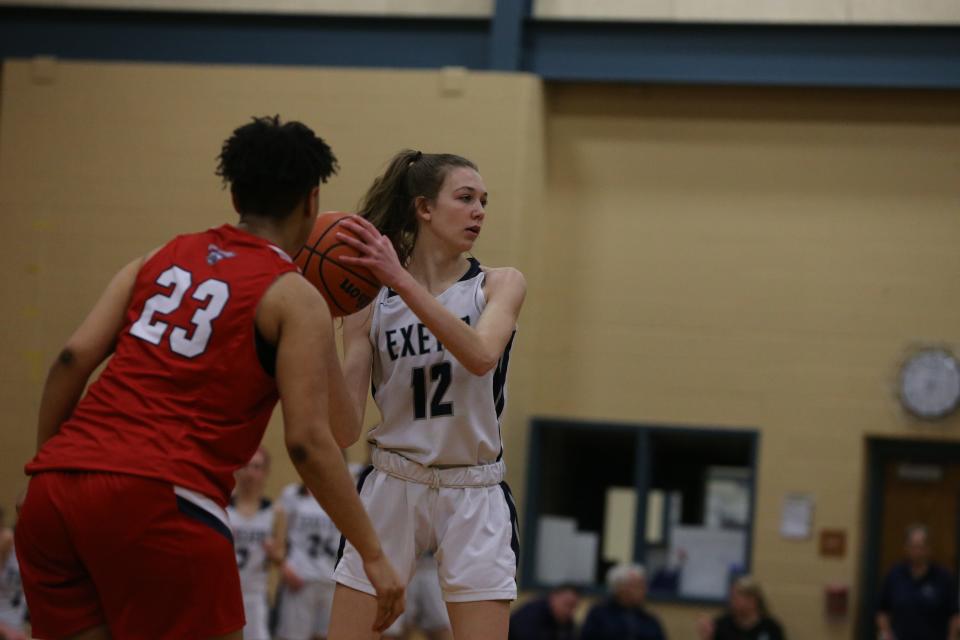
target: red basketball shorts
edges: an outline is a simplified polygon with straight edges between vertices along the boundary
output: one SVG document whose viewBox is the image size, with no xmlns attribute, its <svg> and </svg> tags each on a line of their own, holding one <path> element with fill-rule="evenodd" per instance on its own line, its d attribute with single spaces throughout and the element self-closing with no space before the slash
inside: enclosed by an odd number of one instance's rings
<svg viewBox="0 0 960 640">
<path fill-rule="evenodd" d="M 67 637 L 96 626 L 106 625 L 114 638 L 203 638 L 237 631 L 244 626 L 243 604 L 230 531 L 212 514 L 175 495 L 172 484 L 128 475 L 93 472 L 45 472 L 33 476 L 15 531 L 15 545 L 35 637 L 47 639 Z"/>
</svg>

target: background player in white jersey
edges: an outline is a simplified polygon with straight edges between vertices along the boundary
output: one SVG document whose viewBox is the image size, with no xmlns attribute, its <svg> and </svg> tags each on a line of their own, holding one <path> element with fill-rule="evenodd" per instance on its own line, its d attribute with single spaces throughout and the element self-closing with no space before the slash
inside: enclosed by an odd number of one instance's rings
<svg viewBox="0 0 960 640">
<path fill-rule="evenodd" d="M 269 565 L 282 563 L 284 558 L 284 543 L 286 536 L 285 515 L 283 509 L 264 496 L 265 483 L 270 467 L 270 456 L 262 446 L 256 452 L 247 465 L 236 472 L 236 487 L 227 512 L 234 539 L 234 545 L 240 578 L 246 622 L 242 636 L 247 640 L 269 640 L 268 587 Z"/>
<path fill-rule="evenodd" d="M 410 640 L 415 629 L 429 640 L 453 640 L 449 619 L 443 600 L 442 592 L 438 579 L 436 558 L 428 553 L 418 558 L 415 572 L 407 587 L 405 612 L 383 634 L 384 639 Z"/>
<path fill-rule="evenodd" d="M 282 593 L 279 599 L 277 636 L 283 640 L 313 640 L 327 637 L 334 591 L 333 572 L 341 535 L 332 521 L 305 486 L 294 483 L 284 489 L 281 499 L 287 514 L 287 555 L 282 574 Z"/>
<path fill-rule="evenodd" d="M 14 541 L 13 530 L 5 525 L 3 509 L 0 509 L 0 640 L 26 640 L 27 636 L 24 633 L 24 623 L 26 611 L 26 603 L 22 592 L 19 568 L 14 550 Z"/>
<path fill-rule="evenodd" d="M 461 156 L 404 151 L 395 156 L 382 176 L 376 180 L 359 207 L 364 218 L 354 217 L 343 223 L 358 239 L 340 233 L 337 237 L 360 251 L 360 258 L 342 258 L 346 264 L 367 266 L 385 286 L 369 309 L 344 320 L 345 374 L 358 406 L 363 408 L 370 383 L 383 419 L 370 434 L 374 469 L 361 480 L 361 498 L 384 541 L 384 550 L 402 577 L 411 578 L 419 554 L 435 550 L 439 577 L 455 637 L 459 640 L 507 638 L 509 602 L 517 596 L 515 578 L 518 547 L 515 506 L 505 483 L 500 421 L 505 401 L 505 379 L 509 352 L 527 286 L 522 275 L 513 268 L 486 269 L 468 255 L 483 226 L 488 192 L 475 165 Z M 340 639 L 367 638 L 375 604 L 355 551 L 348 543 L 336 570 L 337 588 L 331 634 Z M 339 442 L 355 442 L 360 433 L 343 433 L 344 425 L 337 425 Z"/>
</svg>

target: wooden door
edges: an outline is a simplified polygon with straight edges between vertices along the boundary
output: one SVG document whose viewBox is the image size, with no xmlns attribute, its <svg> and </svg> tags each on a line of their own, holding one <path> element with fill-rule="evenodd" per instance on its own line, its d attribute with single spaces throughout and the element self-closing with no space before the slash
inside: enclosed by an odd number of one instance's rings
<svg viewBox="0 0 960 640">
<path fill-rule="evenodd" d="M 960 461 L 953 463 L 914 462 L 909 460 L 894 460 L 885 462 L 880 555 L 880 566 L 877 574 L 881 581 L 892 566 L 904 558 L 905 533 L 908 526 L 915 524 L 925 525 L 928 529 L 933 561 L 947 568 L 956 575 L 958 567 L 958 507 L 960 503 Z"/>
</svg>

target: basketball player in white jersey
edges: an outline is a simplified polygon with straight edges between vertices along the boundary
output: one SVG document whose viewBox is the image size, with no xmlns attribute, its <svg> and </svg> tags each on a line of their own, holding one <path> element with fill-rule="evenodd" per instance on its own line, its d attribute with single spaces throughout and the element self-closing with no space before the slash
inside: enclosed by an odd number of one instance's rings
<svg viewBox="0 0 960 640">
<path fill-rule="evenodd" d="M 418 631 L 429 640 L 453 640 L 448 614 L 444 605 L 442 592 L 438 579 L 437 564 L 434 555 L 428 553 L 418 558 L 415 572 L 407 586 L 405 611 L 382 635 L 383 640 L 411 640 L 414 630 Z"/>
<path fill-rule="evenodd" d="M 515 578 L 518 549 L 515 506 L 505 483 L 500 421 L 505 403 L 505 382 L 509 353 L 526 289 L 524 278 L 515 268 L 486 269 L 468 255 L 485 222 L 486 187 L 474 164 L 460 156 L 404 151 L 394 157 L 384 174 L 375 181 L 360 206 L 364 218 L 354 217 L 341 224 L 357 237 L 342 233 L 337 238 L 360 251 L 360 257 L 341 259 L 349 266 L 365 266 L 385 285 L 368 309 L 344 320 L 345 375 L 361 411 L 370 385 L 383 419 L 370 433 L 373 470 L 360 482 L 361 498 L 384 541 L 385 554 L 408 582 L 420 554 L 435 551 L 440 582 L 455 637 L 459 640 L 495 640 L 507 638 L 509 602 L 517 596 Z M 375 603 L 355 550 L 347 543 L 336 571 L 337 588 L 331 634 L 339 640 L 377 637 L 369 631 Z M 339 432 L 338 442 L 354 442 L 360 434 Z"/>
<path fill-rule="evenodd" d="M 13 530 L 5 526 L 2 508 L 0 510 L 0 640 L 27 640 L 24 631 L 24 623 L 26 611 L 26 602 L 22 593 L 19 567 L 14 550 L 14 541 Z"/>
<path fill-rule="evenodd" d="M 286 537 L 285 516 L 283 509 L 264 496 L 265 485 L 270 466 L 270 456 L 262 446 L 256 452 L 247 465 L 236 473 L 236 487 L 230 504 L 227 508 L 228 519 L 234 538 L 234 545 L 240 578 L 246 622 L 242 636 L 247 640 L 269 640 L 268 585 L 269 565 L 282 563 L 284 556 L 284 541 Z"/>
<path fill-rule="evenodd" d="M 282 574 L 282 593 L 279 599 L 279 610 L 277 636 L 283 640 L 312 640 L 325 638 L 329 627 L 334 591 L 333 571 L 341 535 L 332 521 L 313 496 L 303 485 L 292 485 L 284 489 L 282 499 L 287 515 L 287 536 L 289 544 Z"/>
</svg>

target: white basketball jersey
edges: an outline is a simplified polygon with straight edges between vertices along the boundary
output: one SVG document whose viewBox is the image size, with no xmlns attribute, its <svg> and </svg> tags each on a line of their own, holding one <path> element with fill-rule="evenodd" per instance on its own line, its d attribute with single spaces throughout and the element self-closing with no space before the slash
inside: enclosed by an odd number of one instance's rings
<svg viewBox="0 0 960 640">
<path fill-rule="evenodd" d="M 16 629 L 21 629 L 23 625 L 26 611 L 26 603 L 22 592 L 20 572 L 14 548 L 11 547 L 9 555 L 0 570 L 0 621 Z"/>
<path fill-rule="evenodd" d="M 273 535 L 275 515 L 271 500 L 263 499 L 257 512 L 248 518 L 239 512 L 233 504 L 227 507 L 227 514 L 234 538 L 234 544 L 241 584 L 242 592 L 246 595 L 266 594 L 269 562 L 264 547 L 264 542 Z"/>
<path fill-rule="evenodd" d="M 294 494 L 286 497 L 284 503 L 288 513 L 288 544 L 287 563 L 299 577 L 307 581 L 315 581 L 320 580 L 331 581 L 339 547 L 340 533 L 330 518 L 315 499 L 304 487 Z"/>
<path fill-rule="evenodd" d="M 500 423 L 506 399 L 506 375 L 513 335 L 509 341 L 497 366 L 482 376 L 473 375 L 453 357 L 409 308 L 399 295 L 384 287 L 374 302 L 370 336 L 373 347 L 372 385 L 374 399 L 380 409 L 382 420 L 370 433 L 369 441 L 379 448 L 392 451 L 425 466 L 472 466 L 496 462 L 502 458 Z M 443 306 L 472 326 L 476 326 L 486 302 L 483 290 L 484 274 L 477 260 L 470 258 L 470 269 L 461 279 L 436 298 Z"/>
</svg>

